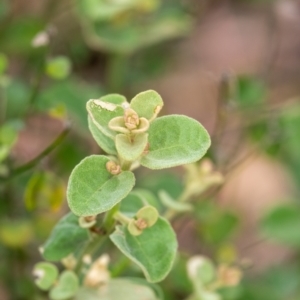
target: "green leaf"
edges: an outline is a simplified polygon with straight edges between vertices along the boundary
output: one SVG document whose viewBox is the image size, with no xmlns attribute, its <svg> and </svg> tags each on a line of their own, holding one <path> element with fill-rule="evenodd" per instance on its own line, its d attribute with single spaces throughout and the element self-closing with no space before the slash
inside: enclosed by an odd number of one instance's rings
<svg viewBox="0 0 300 300">
<path fill-rule="evenodd" d="M 51 300 L 65 300 L 69 299 L 74 296 L 75 296 L 79 288 L 79 281 L 77 276 L 73 271 L 67 270 L 60 275 L 57 285 L 52 288 L 49 295 Z"/>
<path fill-rule="evenodd" d="M 171 115 L 169 116 L 161 117 L 153 121 L 148 132 L 149 136 L 148 140 L 149 144 L 149 153 L 140 160 L 142 165 L 151 169 L 160 169 L 178 166 L 184 164 L 195 162 L 204 156 L 211 144 L 209 135 L 204 127 L 200 123 L 193 119 L 185 116 L 177 115 Z"/>
<path fill-rule="evenodd" d="M 25 194 L 25 205 L 28 210 L 33 210 L 39 208 L 44 208 L 47 210 L 52 209 L 50 210 L 56 211 L 60 208 L 65 198 L 65 186 L 63 180 L 57 177 L 53 172 L 38 172 L 33 175 L 30 179 L 26 187 Z"/>
<path fill-rule="evenodd" d="M 128 103 L 125 96 L 118 94 L 110 94 L 106 95 L 100 98 L 101 101 L 112 103 L 112 104 L 123 105 L 127 103 L 128 105 Z"/>
<path fill-rule="evenodd" d="M 59 79 L 57 80 L 65 79 L 70 74 L 71 70 L 71 63 L 69 59 L 67 57 L 63 56 L 58 56 L 60 57 L 57 57 L 47 61 L 45 71 L 48 76 L 54 79 Z"/>
<path fill-rule="evenodd" d="M 95 289 L 83 288 L 79 290 L 74 300 L 83 300 L 81 299 L 90 300 L 118 300 L 122 299 L 131 300 L 156 300 L 160 299 L 155 295 L 155 293 L 152 288 L 149 287 L 144 283 L 140 280 L 136 282 L 133 280 L 125 278 L 119 278 L 115 279 L 111 279 L 106 285 L 101 288 L 97 290 Z"/>
<path fill-rule="evenodd" d="M 6 70 L 8 66 L 8 60 L 6 56 L 7 55 L 5 55 L 2 53 L 0 53 L 0 75 L 2 75 Z"/>
<path fill-rule="evenodd" d="M 46 262 L 39 262 L 41 263 L 37 263 L 34 267 L 33 273 L 37 278 L 35 281 L 36 285 L 42 290 L 48 291 L 50 288 L 55 282 L 58 276 L 58 270 L 56 266 L 50 263 Z"/>
<path fill-rule="evenodd" d="M 265 215 L 261 223 L 261 229 L 265 236 L 285 245 L 295 247 L 300 247 L 300 208 L 297 206 L 284 204 L 274 208 Z"/>
<path fill-rule="evenodd" d="M 74 213 L 69 213 L 60 220 L 54 228 L 45 244 L 42 247 L 42 253 L 43 257 L 47 260 L 54 261 L 58 261 L 64 258 L 70 254 L 83 247 L 85 243 L 89 240 L 89 235 L 88 230 L 80 227 L 79 224 L 78 217 L 73 214 Z"/>
<path fill-rule="evenodd" d="M 170 271 L 172 267 L 176 255 L 177 247 L 177 243 L 176 236 L 170 224 L 164 218 L 159 218 L 153 226 L 145 229 L 141 235 L 137 236 L 132 236 L 129 232 L 127 228 L 119 226 L 114 233 L 110 235 L 110 238 L 115 245 L 120 249 L 120 251 L 134 262 L 142 269 L 146 278 L 149 282 L 158 282 L 164 279 Z"/>
<path fill-rule="evenodd" d="M 87 216 L 96 215 L 109 210 L 127 196 L 132 189 L 135 183 L 135 178 L 133 173 L 129 171 L 124 171 L 115 176 L 108 172 L 106 168 L 106 163 L 110 160 L 107 157 L 98 155 L 93 155 L 84 159 L 75 167 L 70 176 L 67 191 L 67 197 L 70 208 L 76 215 L 83 216 Z"/>
<path fill-rule="evenodd" d="M 113 139 L 116 134 L 117 133 L 109 128 L 108 129 L 108 124 L 112 118 L 123 116 L 124 112 L 124 109 L 119 105 L 112 103 L 103 101 L 107 98 L 108 97 L 104 97 L 104 100 L 101 98 L 98 100 L 93 100 L 93 99 L 88 101 L 86 106 L 89 114 L 93 122 L 100 131 L 105 135 Z"/>
<path fill-rule="evenodd" d="M 93 122 L 90 116 L 88 116 L 88 123 L 89 129 L 94 139 L 101 148 L 104 151 L 109 154 L 116 155 L 117 153 L 117 149 L 116 151 L 115 145 L 113 140 L 102 133 L 99 129 Z"/>
<path fill-rule="evenodd" d="M 147 90 L 149 91 L 142 92 L 138 94 L 131 100 L 130 107 L 134 110 L 135 110 L 139 117 L 143 117 L 149 120 L 155 117 L 159 112 L 162 108 L 164 104 L 162 99 L 161 97 L 156 91 L 152 90 Z"/>
<path fill-rule="evenodd" d="M 142 133 L 136 135 L 133 142 L 131 141 L 129 136 L 125 134 L 118 134 L 115 141 L 117 150 L 120 157 L 126 161 L 134 161 L 138 159 L 141 156 L 145 149 L 147 145 L 148 141 L 148 134 L 146 133 Z"/>
</svg>

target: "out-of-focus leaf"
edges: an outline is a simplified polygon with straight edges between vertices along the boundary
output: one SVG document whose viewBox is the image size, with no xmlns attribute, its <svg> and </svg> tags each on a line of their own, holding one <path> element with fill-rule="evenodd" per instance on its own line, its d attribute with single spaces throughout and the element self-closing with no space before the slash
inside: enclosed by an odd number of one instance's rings
<svg viewBox="0 0 300 300">
<path fill-rule="evenodd" d="M 20 118 L 24 115 L 28 108 L 29 104 L 29 100 L 31 91 L 29 86 L 23 82 L 19 80 L 12 80 L 7 87 L 6 91 L 7 95 L 7 99 L 6 116 L 9 119 L 16 118 Z"/>
<path fill-rule="evenodd" d="M 26 220 L 21 220 L 11 221 L 7 220 L 0 223 L 0 239 L 1 243 L 2 243 L 8 247 L 15 248 L 23 247 L 29 243 L 32 240 L 33 236 L 33 229 L 31 223 Z"/>
<path fill-rule="evenodd" d="M 71 70 L 71 63 L 69 59 L 67 57 L 63 56 L 59 56 L 51 59 L 46 62 L 46 67 L 45 71 L 48 76 L 54 79 L 58 79 L 59 80 L 64 79 L 70 74 Z"/>
<path fill-rule="evenodd" d="M 25 204 L 28 210 L 33 210 L 39 208 L 51 209 L 53 211 L 57 211 L 61 206 L 64 200 L 65 196 L 65 186 L 63 180 L 58 177 L 53 173 L 48 171 L 36 173 L 32 176 L 27 185 L 25 192 Z"/>
<path fill-rule="evenodd" d="M 67 110 L 74 122 L 74 126 L 83 131 L 88 131 L 86 111 L 86 105 L 87 99 L 93 99 L 98 98 L 103 92 L 100 88 L 86 83 L 75 78 L 72 78 L 67 80 L 54 82 L 53 84 L 45 88 L 38 98 L 37 103 L 40 110 L 46 111 L 61 104 L 65 105 Z"/>
<path fill-rule="evenodd" d="M 298 206 L 285 204 L 276 207 L 272 209 L 266 214 L 262 220 L 261 225 L 261 229 L 264 235 L 282 244 L 291 246 L 296 247 L 300 247 L 300 209 Z"/>
<path fill-rule="evenodd" d="M 79 288 L 79 280 L 77 276 L 74 272 L 69 270 L 65 270 L 60 276 L 57 283 L 50 291 L 50 299 L 53 300 L 65 300 L 69 299 L 74 296 L 75 296 Z"/>
<path fill-rule="evenodd" d="M 142 284 L 143 282 L 140 278 L 136 283 L 134 279 L 121 278 L 113 279 L 109 281 L 107 285 L 97 290 L 93 289 L 84 288 L 80 289 L 78 293 L 75 298 L 75 300 L 83 300 L 81 299 L 90 300 L 118 300 L 122 299 L 131 300 L 160 300 L 155 294 L 155 292 L 149 287 L 148 287 L 146 283 Z"/>
<path fill-rule="evenodd" d="M 0 38 L 0 42 L 2 50 L 7 53 L 20 55 L 22 56 L 27 55 L 33 53 L 34 49 L 32 47 L 32 41 L 36 34 L 44 29 L 44 25 L 42 21 L 35 17 L 31 16 L 29 17 L 24 15 L 24 17 L 20 17 L 15 19 L 6 26 Z"/>
<path fill-rule="evenodd" d="M 263 104 L 266 94 L 265 86 L 264 86 L 263 82 L 256 78 L 255 78 L 243 76 L 237 79 L 237 95 L 236 95 L 238 103 L 243 107 L 252 107 L 250 106 L 256 105 Z"/>
<path fill-rule="evenodd" d="M 50 263 L 46 262 L 39 262 L 41 263 L 37 263 L 34 267 L 33 274 L 38 278 L 34 281 L 40 289 L 45 290 L 49 290 L 50 288 L 55 282 L 58 276 L 58 270 L 56 266 Z"/>
<path fill-rule="evenodd" d="M 189 31 L 191 27 L 191 18 L 182 12 L 171 7 L 171 8 L 159 11 L 150 18 L 142 22 L 136 17 L 130 18 L 125 22 L 92 21 L 81 14 L 80 16 L 82 23 L 84 35 L 87 42 L 90 46 L 97 50 L 127 54 L 129 54 L 146 47 L 168 40 L 186 35 Z"/>
<path fill-rule="evenodd" d="M 2 53 L 0 53 L 0 75 L 2 75 L 6 70 L 8 66 L 8 58 Z M 0 7 L 1 9 L 1 5 L 0 3 Z"/>
</svg>

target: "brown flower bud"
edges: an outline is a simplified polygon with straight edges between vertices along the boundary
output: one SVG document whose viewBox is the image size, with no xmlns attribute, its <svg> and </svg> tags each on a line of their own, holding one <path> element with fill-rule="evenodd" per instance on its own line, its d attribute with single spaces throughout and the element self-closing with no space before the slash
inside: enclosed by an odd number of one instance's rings
<svg viewBox="0 0 300 300">
<path fill-rule="evenodd" d="M 138 114 L 133 110 L 129 108 L 125 110 L 124 117 L 125 126 L 130 130 L 136 129 L 139 125 L 140 122 Z"/>
<path fill-rule="evenodd" d="M 108 172 L 109 172 L 113 175 L 119 175 L 117 174 L 121 173 L 121 169 L 120 164 L 119 166 L 116 162 L 112 161 L 108 161 L 106 164 L 106 168 Z"/>
<path fill-rule="evenodd" d="M 148 227 L 148 226 L 147 222 L 143 219 L 139 218 L 139 219 L 135 221 L 135 223 L 136 227 L 140 230 L 142 230 Z"/>
</svg>

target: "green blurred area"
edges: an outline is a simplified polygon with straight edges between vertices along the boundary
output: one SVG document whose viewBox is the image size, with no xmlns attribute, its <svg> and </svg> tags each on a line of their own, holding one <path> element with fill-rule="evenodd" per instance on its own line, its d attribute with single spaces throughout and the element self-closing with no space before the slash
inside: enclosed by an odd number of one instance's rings
<svg viewBox="0 0 300 300">
<path fill-rule="evenodd" d="M 221 1 L 213 1 L 206 6 L 205 1 L 149 0 L 108 1 L 100 0 L 70 0 L 65 3 L 49 0 L 42 4 L 29 1 L 26 5 L 20 1 L 1 0 L 0 5 L 0 257 L 0 300 L 47 300 L 47 295 L 35 287 L 32 272 L 33 264 L 42 259 L 37 247 L 45 242 L 55 224 L 68 210 L 66 206 L 65 191 L 69 174 L 77 163 L 87 155 L 104 152 L 92 140 L 88 129 L 86 102 L 112 92 L 123 93 L 130 100 L 138 86 L 159 80 L 171 71 L 179 48 L 178 42 L 191 35 L 200 21 L 204 20 L 207 12 L 219 9 Z M 298 98 L 274 104 L 269 98 L 270 88 L 268 80 L 259 74 L 237 74 L 229 77 L 227 84 L 227 93 L 221 97 L 227 121 L 242 120 L 239 127 L 243 141 L 255 146 L 258 152 L 285 167 L 295 186 L 294 197 L 288 204 L 272 207 L 264 213 L 257 225 L 260 236 L 277 245 L 283 245 L 293 252 L 291 258 L 256 275 L 245 268 L 241 286 L 234 288 L 220 290 L 223 300 L 297 300 L 300 296 L 299 284 L 300 274 L 299 248 L 300 244 L 300 210 L 299 206 L 300 162 L 300 103 Z M 186 270 L 186 264 L 189 256 L 204 253 L 217 263 L 228 262 L 238 263 L 243 256 L 237 248 L 237 237 L 242 233 L 243 217 L 235 207 L 226 207 L 219 205 L 218 191 L 211 190 L 208 194 L 192 198 L 193 210 L 174 221 L 174 228 L 179 232 L 188 222 L 192 223 L 192 242 L 184 246 L 171 274 L 161 285 L 166 299 L 183 299 L 193 292 Z M 166 191 L 173 199 L 178 199 L 184 190 L 184 170 L 177 170 L 173 172 L 160 174 L 139 171 L 138 188 L 136 192 L 163 213 L 167 210 L 159 197 L 159 191 Z M 46 139 L 35 155 L 35 140 L 23 139 L 32 129 L 30 123 L 33 117 L 46 122 L 46 115 L 50 125 L 34 139 Z M 261 8 L 269 11 L 274 10 L 273 1 L 244 1 L 242 5 L 239 1 L 229 1 L 237 14 L 241 11 Z M 216 141 L 207 155 L 226 176 L 225 160 L 235 159 L 234 154 L 224 159 L 222 145 Z M 69 133 L 51 152 L 27 169 L 26 164 L 52 145 L 66 127 Z M 120 267 L 119 273 L 127 275 L 142 275 L 132 266 L 125 262 L 125 268 Z M 124 211 L 141 206 L 139 202 L 131 203 L 135 197 L 131 195 L 122 203 Z M 186 244 L 185 233 L 179 234 L 180 244 Z"/>
</svg>

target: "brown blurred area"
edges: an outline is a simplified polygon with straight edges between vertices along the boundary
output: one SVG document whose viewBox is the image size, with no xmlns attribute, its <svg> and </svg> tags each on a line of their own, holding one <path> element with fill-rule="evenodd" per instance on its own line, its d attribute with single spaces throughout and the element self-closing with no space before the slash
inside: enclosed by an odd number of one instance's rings
<svg viewBox="0 0 300 300">
<path fill-rule="evenodd" d="M 268 102 L 273 103 L 283 102 L 300 94 L 300 1 L 286 0 L 277 0 L 263 4 L 253 1 L 215 1 L 201 6 L 196 26 L 190 36 L 176 44 L 176 58 L 168 74 L 134 88 L 138 91 L 150 88 L 157 90 L 162 96 L 166 103 L 165 113 L 184 114 L 197 119 L 213 134 L 216 125 L 217 113 L 217 103 L 221 77 L 225 74 L 251 74 L 262 78 L 267 81 L 268 91 Z M 236 241 L 243 258 L 248 258 L 255 263 L 254 269 L 258 270 L 285 259 L 292 255 L 287 249 L 262 241 L 257 232 L 257 221 L 266 208 L 278 201 L 283 201 L 290 198 L 293 194 L 293 187 L 291 179 L 282 165 L 266 157 L 256 149 L 231 175 L 220 193 L 219 198 L 221 205 L 235 209 L 242 215 L 242 232 Z M 41 13 L 49 3 L 45 1 L 35 0 L 28 1 L 14 0 L 14 10 L 16 15 L 24 13 L 37 14 Z M 41 148 L 54 137 L 53 130 L 60 131 L 60 125 L 54 124 L 48 135 L 41 131 Z M 185 249 L 186 244 L 194 243 L 193 236 L 182 233 L 181 243 Z M 242 140 L 241 152 L 234 154 L 238 157 L 252 148 L 247 142 Z M 234 120 L 237 137 L 242 124 L 241 120 Z M 64 18 L 68 18 L 68 12 L 58 18 L 57 22 L 65 22 Z M 20 139 L 31 140 L 28 133 L 24 132 Z M 38 126 L 38 120 L 28 120 L 32 126 Z M 235 139 L 235 130 L 233 136 L 225 147 L 230 147 L 231 141 Z M 36 142 L 29 142 L 27 146 L 38 147 Z M 59 34 L 70 34 L 69 30 L 63 29 Z M 61 6 L 67 7 L 69 1 L 62 1 Z M 30 153 L 31 149 L 26 149 L 26 153 Z M 70 31 L 76 35 L 76 30 Z M 35 147 L 32 151 L 38 152 Z M 67 27 L 72 27 L 69 23 Z"/>
</svg>

